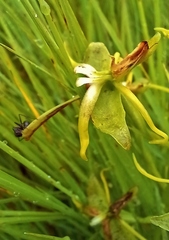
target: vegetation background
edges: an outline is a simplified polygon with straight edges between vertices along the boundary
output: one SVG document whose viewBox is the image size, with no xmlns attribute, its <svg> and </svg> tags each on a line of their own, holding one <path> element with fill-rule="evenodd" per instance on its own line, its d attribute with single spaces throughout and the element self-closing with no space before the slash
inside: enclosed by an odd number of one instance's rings
<svg viewBox="0 0 169 240">
<path fill-rule="evenodd" d="M 46 239 L 86 239 L 90 240 L 99 239 L 129 239 L 168 240 L 169 236 L 166 230 L 151 224 L 151 216 L 159 215 L 169 212 L 169 185 L 152 181 L 139 173 L 133 162 L 132 153 L 134 152 L 139 162 L 147 171 L 156 176 L 169 178 L 168 146 L 150 145 L 151 133 L 146 124 L 139 115 L 126 106 L 126 116 L 132 139 L 132 147 L 128 152 L 123 149 L 109 136 L 102 133 L 90 125 L 90 145 L 88 149 L 88 162 L 83 161 L 79 155 L 79 140 L 77 128 L 78 115 L 80 103 L 79 101 L 73 103 L 52 118 L 34 134 L 30 141 L 19 141 L 14 135 L 12 128 L 18 120 L 18 114 L 23 114 L 22 119 L 30 121 L 49 109 L 82 92 L 75 85 L 77 77 L 74 72 L 68 56 L 67 51 L 75 61 L 82 62 L 85 51 L 90 42 L 103 42 L 112 55 L 117 51 L 124 57 L 134 49 L 140 41 L 149 39 L 155 34 L 154 27 L 160 27 L 169 28 L 169 19 L 168 14 L 169 4 L 168 0 L 145 1 L 137 0 L 126 0 L 110 1 L 94 0 L 90 1 L 82 0 L 15 0 L 0 1 L 0 127 L 0 236 L 2 240 L 27 239 L 31 240 Z M 133 70 L 133 81 L 147 79 L 151 83 L 168 88 L 169 74 L 169 40 L 163 36 L 157 50 L 147 62 Z M 168 134 L 169 130 L 169 118 L 168 93 L 157 89 L 149 88 L 138 96 L 152 118 L 156 126 Z M 110 223 L 103 222 L 91 226 L 91 215 L 104 215 L 112 204 L 120 198 L 133 187 L 138 190 L 134 197 L 117 216 L 111 217 Z M 108 188 L 110 193 L 110 201 L 108 201 Z"/>
</svg>

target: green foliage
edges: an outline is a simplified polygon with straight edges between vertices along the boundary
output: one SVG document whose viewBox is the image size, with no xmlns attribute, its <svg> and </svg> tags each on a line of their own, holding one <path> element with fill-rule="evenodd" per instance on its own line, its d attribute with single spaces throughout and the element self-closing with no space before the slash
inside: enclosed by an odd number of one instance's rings
<svg viewBox="0 0 169 240">
<path fill-rule="evenodd" d="M 156 225 L 168 231 L 169 231 L 169 213 L 165 214 L 159 216 L 155 216 L 151 218 L 151 222 Z"/>
<path fill-rule="evenodd" d="M 167 184 L 154 182 L 139 173 L 133 162 L 132 153 L 134 153 L 138 161 L 148 172 L 158 177 L 168 178 L 168 143 L 164 145 L 152 145 L 148 142 L 158 136 L 151 132 L 142 118 L 140 113 L 122 97 L 122 102 L 126 111 L 126 122 L 131 134 L 131 149 L 126 152 L 112 137 L 101 132 L 91 124 L 89 128 L 90 142 L 88 149 L 88 162 L 83 161 L 79 154 L 80 147 L 77 126 L 80 103 L 79 99 L 55 115 L 35 132 L 30 141 L 18 141 L 12 129 L 16 125 L 18 114 L 23 114 L 22 121 L 32 121 L 48 110 L 67 101 L 76 95 L 83 96 L 86 90 L 86 86 L 77 88 L 75 84 L 77 76 L 74 72 L 71 59 L 79 63 L 84 61 L 84 54 L 90 42 L 103 42 L 112 55 L 118 50 L 123 58 L 134 49 L 138 43 L 144 40 L 148 41 L 154 34 L 154 27 L 168 28 L 168 1 L 134 1 L 111 1 L 57 0 L 6 1 L 0 0 L 0 13 L 1 17 L 0 26 L 0 164 L 0 207 L 0 231 L 1 239 L 17 240 L 60 239 L 66 240 L 71 239 L 131 239 L 164 240 L 169 237 L 165 224 L 166 218 L 159 217 L 160 225 L 154 217 L 169 212 L 168 192 L 169 188 Z M 137 96 L 148 112 L 157 127 L 168 134 L 169 130 L 168 91 L 168 65 L 169 58 L 168 39 L 163 36 L 156 51 L 147 62 L 135 68 L 132 73 L 134 81 L 146 79 L 150 82 L 145 91 Z M 109 207 L 133 187 L 138 187 L 138 192 L 134 198 L 130 200 L 117 217 L 111 215 Z M 106 184 L 110 192 L 110 200 L 99 204 L 95 197 L 92 204 L 89 188 L 91 179 L 95 179 L 97 186 L 92 188 L 92 196 L 97 196 L 101 202 L 103 198 L 103 191 L 107 197 Z M 98 225 L 91 226 L 91 219 L 97 216 L 97 212 L 103 209 L 96 209 L 103 205 L 107 210 L 107 214 Z M 105 169 L 103 178 L 100 174 Z M 164 230 L 154 225 L 161 226 Z"/>
</svg>

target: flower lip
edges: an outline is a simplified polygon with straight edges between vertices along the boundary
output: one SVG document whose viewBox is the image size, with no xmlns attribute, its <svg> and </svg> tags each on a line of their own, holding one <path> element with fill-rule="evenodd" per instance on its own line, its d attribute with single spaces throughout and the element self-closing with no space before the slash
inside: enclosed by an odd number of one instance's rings
<svg viewBox="0 0 169 240">
<path fill-rule="evenodd" d="M 100 72 L 95 69 L 95 68 L 88 64 L 82 63 L 74 68 L 74 71 L 75 73 L 84 75 L 87 77 L 79 77 L 76 82 L 76 86 L 78 87 L 83 85 L 86 84 L 91 84 L 95 83 L 95 84 L 104 82 L 110 78 L 110 72 L 106 71 L 100 71 Z"/>
<path fill-rule="evenodd" d="M 76 86 L 79 87 L 85 84 L 92 84 L 96 78 L 98 78 L 97 72 L 95 68 L 88 64 L 87 64 L 84 63 L 79 65 L 74 68 L 74 72 L 78 74 L 82 74 L 86 76 L 87 77 L 79 77 L 76 82 Z"/>
<path fill-rule="evenodd" d="M 88 64 L 81 64 L 79 65 L 74 68 L 74 72 L 77 73 L 83 74 L 88 77 L 91 78 L 89 77 L 93 77 L 93 75 L 97 72 L 95 68 Z"/>
<path fill-rule="evenodd" d="M 94 81 L 90 78 L 86 77 L 81 77 L 77 79 L 76 82 L 76 86 L 79 87 L 85 84 L 92 84 L 93 82 Z"/>
</svg>

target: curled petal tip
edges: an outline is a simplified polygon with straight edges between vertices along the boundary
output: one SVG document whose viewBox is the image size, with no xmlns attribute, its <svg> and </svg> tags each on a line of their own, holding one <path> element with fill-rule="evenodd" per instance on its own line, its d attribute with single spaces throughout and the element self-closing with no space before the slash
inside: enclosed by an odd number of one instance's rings
<svg viewBox="0 0 169 240">
<path fill-rule="evenodd" d="M 134 163 L 137 169 L 141 174 L 150 179 L 157 182 L 165 183 L 169 183 L 169 179 L 160 178 L 150 174 L 149 173 L 145 171 L 146 170 L 142 168 L 138 162 L 134 154 L 134 153 L 132 154 Z"/>
<path fill-rule="evenodd" d="M 168 138 L 166 137 L 167 138 L 160 139 L 149 141 L 150 144 L 166 144 L 168 142 Z"/>
<path fill-rule="evenodd" d="M 165 36 L 169 38 L 169 30 L 164 28 L 159 27 L 155 27 L 157 28 L 154 28 L 154 30 L 162 32 L 164 35 Z"/>
<path fill-rule="evenodd" d="M 161 38 L 161 34 L 158 32 L 148 41 L 148 45 L 150 49 L 151 48 L 158 44 L 158 42 L 159 42 Z"/>
<path fill-rule="evenodd" d="M 83 160 L 88 161 L 88 160 L 85 153 L 81 153 L 80 151 L 80 155 Z"/>
</svg>

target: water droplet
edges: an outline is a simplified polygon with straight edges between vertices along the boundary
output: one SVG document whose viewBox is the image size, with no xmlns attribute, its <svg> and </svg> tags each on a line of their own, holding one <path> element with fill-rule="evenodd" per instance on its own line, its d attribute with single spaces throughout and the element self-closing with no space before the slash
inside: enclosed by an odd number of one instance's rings
<svg viewBox="0 0 169 240">
<path fill-rule="evenodd" d="M 36 39 L 34 40 L 35 42 L 39 48 L 43 48 L 44 44 L 44 42 L 40 39 Z"/>
<path fill-rule="evenodd" d="M 37 16 L 39 15 L 35 14 L 35 18 L 39 17 Z"/>
<path fill-rule="evenodd" d="M 20 193 L 18 192 L 13 192 L 14 197 L 19 197 Z"/>
<path fill-rule="evenodd" d="M 79 196 L 77 195 L 75 195 L 75 199 L 78 200 L 79 200 Z"/>
<path fill-rule="evenodd" d="M 6 146 L 8 144 L 7 140 L 3 140 L 3 142 Z"/>
</svg>

